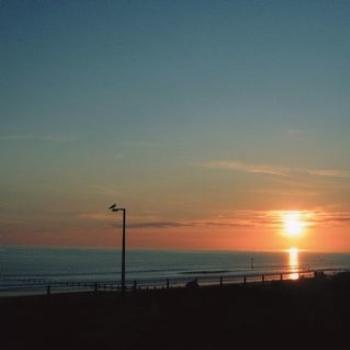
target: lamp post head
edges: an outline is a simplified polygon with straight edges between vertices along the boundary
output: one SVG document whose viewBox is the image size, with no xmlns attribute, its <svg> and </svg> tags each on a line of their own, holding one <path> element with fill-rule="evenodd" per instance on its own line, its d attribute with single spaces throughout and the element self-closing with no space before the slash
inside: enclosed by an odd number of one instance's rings
<svg viewBox="0 0 350 350">
<path fill-rule="evenodd" d="M 125 208 L 117 207 L 117 206 L 115 203 L 113 204 L 109 207 L 109 210 L 113 212 L 124 211 L 124 212 L 126 211 Z"/>
</svg>

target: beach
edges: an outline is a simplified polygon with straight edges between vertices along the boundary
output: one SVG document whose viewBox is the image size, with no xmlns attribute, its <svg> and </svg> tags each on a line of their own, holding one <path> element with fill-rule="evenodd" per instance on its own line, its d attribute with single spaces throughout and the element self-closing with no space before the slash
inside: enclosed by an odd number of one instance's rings
<svg viewBox="0 0 350 350">
<path fill-rule="evenodd" d="M 340 273 L 331 277 L 319 277 L 294 281 L 278 281 L 245 285 L 228 285 L 212 287 L 180 288 L 131 292 L 122 297 L 120 293 L 114 292 L 59 294 L 44 296 L 29 296 L 0 298 L 1 311 L 2 349 L 6 350 L 32 348 L 37 349 L 321 349 L 348 349 L 348 331 L 350 308 L 349 294 L 350 288 L 350 273 Z"/>
</svg>

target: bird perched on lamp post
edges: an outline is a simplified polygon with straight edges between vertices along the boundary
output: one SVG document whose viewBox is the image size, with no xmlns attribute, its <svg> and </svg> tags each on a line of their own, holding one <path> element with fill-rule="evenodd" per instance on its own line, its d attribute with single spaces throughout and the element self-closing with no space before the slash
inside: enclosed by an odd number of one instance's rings
<svg viewBox="0 0 350 350">
<path fill-rule="evenodd" d="M 123 222 L 122 241 L 122 253 L 121 272 L 121 290 L 123 296 L 125 293 L 126 286 L 125 285 L 125 260 L 126 240 L 126 209 L 117 207 L 116 202 L 109 207 L 109 211 L 115 212 L 122 211 L 123 213 Z"/>
</svg>

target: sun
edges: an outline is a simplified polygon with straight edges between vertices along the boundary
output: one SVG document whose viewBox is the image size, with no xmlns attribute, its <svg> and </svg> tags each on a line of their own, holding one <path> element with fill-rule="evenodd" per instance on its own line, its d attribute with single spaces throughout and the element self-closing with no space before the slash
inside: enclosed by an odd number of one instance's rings
<svg viewBox="0 0 350 350">
<path fill-rule="evenodd" d="M 287 212 L 283 213 L 282 217 L 284 232 L 287 236 L 294 238 L 298 237 L 302 235 L 305 229 L 306 223 L 305 223 L 301 214 L 299 211 L 289 211 L 291 212 Z"/>
</svg>

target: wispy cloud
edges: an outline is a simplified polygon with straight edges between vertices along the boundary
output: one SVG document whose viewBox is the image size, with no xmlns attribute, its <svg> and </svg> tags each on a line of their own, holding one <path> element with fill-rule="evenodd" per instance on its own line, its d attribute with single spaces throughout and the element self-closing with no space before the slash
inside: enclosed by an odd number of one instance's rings
<svg viewBox="0 0 350 350">
<path fill-rule="evenodd" d="M 281 189 L 280 188 L 276 189 L 270 189 L 272 188 L 266 189 L 265 188 L 259 189 L 249 190 L 247 191 L 252 192 L 256 194 L 269 195 L 278 197 L 279 196 L 283 197 L 284 196 L 290 197 L 291 196 L 295 197 L 296 196 L 306 197 L 320 196 L 321 193 L 320 190 L 316 191 L 317 190 L 311 190 L 303 188 L 304 189 L 295 189 L 295 186 L 294 188 L 288 189 L 285 188 Z"/>
<path fill-rule="evenodd" d="M 334 212 L 330 211 L 331 212 L 323 211 L 316 211 L 314 215 L 314 220 L 316 224 L 327 224 L 332 226 L 335 225 L 349 224 L 350 222 L 350 212 L 348 211 L 338 211 Z"/>
<path fill-rule="evenodd" d="M 307 174 L 312 175 L 324 177 L 330 177 L 345 178 L 349 178 L 350 176 L 350 172 L 345 170 L 333 169 L 309 169 L 301 170 L 299 169 L 300 172 L 303 171 Z"/>
<path fill-rule="evenodd" d="M 163 219 L 145 215 L 147 216 L 135 216 L 129 217 L 128 228 L 161 229 L 188 227 L 236 227 L 245 228 L 254 226 L 269 221 L 266 212 L 246 211 L 239 211 L 231 215 L 199 220 L 161 220 Z M 110 215 L 109 213 L 95 212 L 89 213 L 80 213 L 78 217 L 85 220 L 98 222 L 115 223 L 115 217 Z"/>
<path fill-rule="evenodd" d="M 193 226 L 193 224 L 184 222 L 178 222 L 164 221 L 160 221 L 158 222 L 146 222 L 132 223 L 128 225 L 128 227 L 135 228 L 146 228 L 144 229 L 151 228 L 170 228 L 185 227 L 189 227 Z"/>
<path fill-rule="evenodd" d="M 282 168 L 274 166 L 267 165 L 265 164 L 261 164 L 245 163 L 237 161 L 211 161 L 213 162 L 208 162 L 201 164 L 204 167 L 212 169 L 224 169 L 245 172 L 250 173 L 263 174 L 279 176 L 287 176 L 288 174 L 286 168 Z"/>
<path fill-rule="evenodd" d="M 230 221 L 186 221 L 175 221 L 173 222 L 169 221 L 149 222 L 131 223 L 128 227 L 137 228 L 167 228 L 190 227 L 245 227 L 251 227 L 252 224 L 248 222 L 236 222 L 232 220 Z"/>
<path fill-rule="evenodd" d="M 284 167 L 271 165 L 267 164 L 247 163 L 242 162 L 238 161 L 213 161 L 200 164 L 203 167 L 211 169 L 223 169 L 243 172 L 255 174 L 271 175 L 273 176 L 286 177 L 294 175 L 306 175 L 322 177 L 347 178 L 350 178 L 350 172 L 346 170 L 332 169 L 319 169 L 297 168 Z"/>
</svg>

